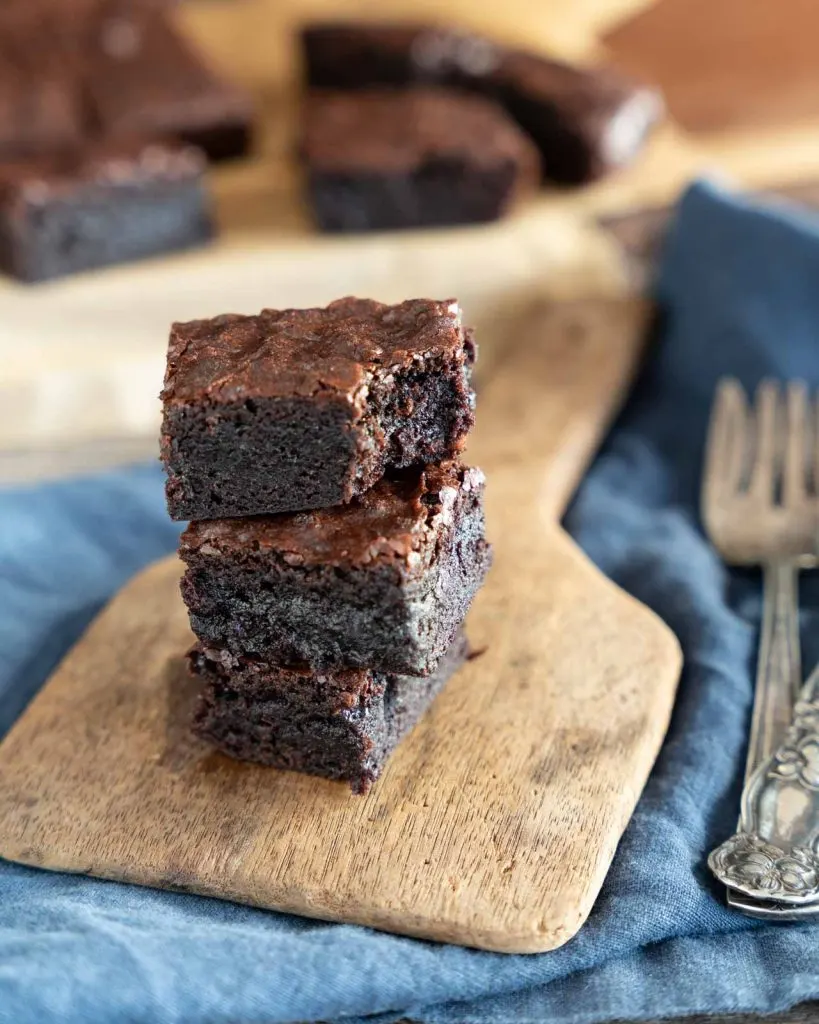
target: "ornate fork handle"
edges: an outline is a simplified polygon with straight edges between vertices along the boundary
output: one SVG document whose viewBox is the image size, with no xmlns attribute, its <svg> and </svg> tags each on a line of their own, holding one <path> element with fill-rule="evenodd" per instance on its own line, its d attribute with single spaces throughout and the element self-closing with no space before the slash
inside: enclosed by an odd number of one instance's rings
<svg viewBox="0 0 819 1024">
<path fill-rule="evenodd" d="M 739 831 L 710 854 L 708 862 L 713 873 L 730 888 L 757 899 L 790 904 L 806 904 L 819 900 L 819 669 L 819 665 L 799 692 L 790 723 L 779 746 L 754 767 L 752 760 L 755 751 L 765 749 L 764 737 L 753 735 L 743 799 Z M 791 605 L 786 593 L 779 589 L 780 607 L 774 611 L 768 652 L 771 658 L 760 671 L 769 684 L 779 686 L 780 693 L 789 691 L 787 673 L 793 669 L 789 639 L 796 636 L 796 623 L 790 620 Z M 760 693 L 761 677 L 758 681 L 757 699 L 762 697 L 763 711 L 754 715 L 754 727 L 759 725 L 763 732 L 774 725 L 775 714 L 764 714 L 765 692 Z"/>
</svg>

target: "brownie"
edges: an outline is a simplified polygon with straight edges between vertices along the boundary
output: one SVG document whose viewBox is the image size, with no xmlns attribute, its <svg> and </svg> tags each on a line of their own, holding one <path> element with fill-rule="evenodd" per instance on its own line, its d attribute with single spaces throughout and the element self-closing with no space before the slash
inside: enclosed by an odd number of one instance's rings
<svg viewBox="0 0 819 1024">
<path fill-rule="evenodd" d="M 301 38 L 306 80 L 311 87 L 322 89 L 358 89 L 381 85 L 398 87 L 416 84 L 432 84 L 468 87 L 489 74 L 497 66 L 499 47 L 475 35 L 422 24 L 345 21 L 311 23 L 302 28 Z"/>
<path fill-rule="evenodd" d="M 170 515 L 176 519 L 208 519 L 319 508 L 347 502 L 373 485 L 387 469 L 439 460 L 459 452 L 473 423 L 474 398 L 468 379 L 474 348 L 456 302 L 415 299 L 392 306 L 370 300 L 345 298 L 322 308 L 263 311 L 255 316 L 226 315 L 172 326 L 163 397 L 164 407 L 161 453 L 168 475 L 166 490 Z"/>
<path fill-rule="evenodd" d="M 246 154 L 251 138 L 252 102 L 247 94 L 215 73 L 174 25 L 169 14 L 158 4 L 137 4 L 116 0 L 105 0 L 89 22 L 84 49 L 84 81 L 96 129 L 103 135 L 154 135 L 175 137 L 202 148 L 212 160 L 226 159 Z"/>
<path fill-rule="evenodd" d="M 535 54 L 499 46 L 478 35 L 417 24 L 329 23 L 308 26 L 301 32 L 307 83 L 315 88 L 346 89 L 433 84 L 475 91 L 499 100 L 535 142 L 541 154 L 544 178 L 562 184 L 582 184 L 628 162 L 638 153 L 648 133 L 663 112 L 659 93 L 608 67 L 576 67 Z"/>
<path fill-rule="evenodd" d="M 68 35 L 61 30 L 62 21 L 55 11 L 26 3 L 4 6 L 0 2 L 0 162 L 30 157 L 79 142 L 84 129 L 83 110 L 76 82 L 76 60 Z"/>
<path fill-rule="evenodd" d="M 385 763 L 401 739 L 411 730 L 452 675 L 462 666 L 469 652 L 464 633 L 459 633 L 433 673 L 422 679 L 365 669 L 318 673 L 306 668 L 280 667 L 259 659 L 232 656 L 224 651 L 196 646 L 189 654 L 190 670 L 205 682 L 194 714 L 193 731 L 231 757 L 347 782 L 355 793 L 365 793 L 382 771 Z"/>
<path fill-rule="evenodd" d="M 539 157 L 530 140 L 497 104 L 485 98 L 434 88 L 417 88 L 408 90 L 314 92 L 306 99 L 301 152 L 306 164 L 309 200 L 318 226 L 325 231 L 384 230 L 487 222 L 502 216 L 521 193 L 534 190 L 539 180 Z"/>
<path fill-rule="evenodd" d="M 235 654 L 256 655 L 282 664 L 305 663 L 317 669 L 344 667 L 413 675 L 429 675 L 453 640 L 488 569 L 492 552 L 484 537 L 483 473 L 451 461 L 385 478 L 350 505 L 298 514 L 194 522 L 182 535 L 179 551 L 187 567 L 181 585 L 193 630 L 203 643 L 222 647 Z"/>
<path fill-rule="evenodd" d="M 84 270 L 187 248 L 207 242 L 214 232 L 203 176 L 206 161 L 200 151 L 178 143 L 124 141 L 95 144 L 57 156 L 24 163 L 0 165 L 0 270 L 26 282 L 41 281 Z"/>
<path fill-rule="evenodd" d="M 541 153 L 548 179 L 562 185 L 577 185 L 594 180 L 633 161 L 642 148 L 647 136 L 662 114 L 663 106 L 658 91 L 638 84 L 610 67 L 580 68 L 520 51 L 506 53 L 492 77 L 499 97 L 508 111 L 531 137 Z"/>
</svg>

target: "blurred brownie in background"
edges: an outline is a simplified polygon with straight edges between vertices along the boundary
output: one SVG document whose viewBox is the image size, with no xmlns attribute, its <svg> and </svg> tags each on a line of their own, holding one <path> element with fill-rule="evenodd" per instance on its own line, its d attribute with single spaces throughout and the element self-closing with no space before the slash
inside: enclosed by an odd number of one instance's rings
<svg viewBox="0 0 819 1024">
<path fill-rule="evenodd" d="M 522 128 L 530 135 L 541 153 L 546 179 L 561 185 L 578 185 L 595 180 L 631 162 L 641 150 L 650 131 L 662 115 L 663 105 L 659 93 L 654 89 L 638 85 L 612 68 L 581 68 L 520 51 L 506 52 L 492 77 L 500 100 Z"/>
<path fill-rule="evenodd" d="M 502 216 L 519 196 L 536 188 L 539 178 L 539 157 L 532 143 L 495 103 L 485 99 L 433 88 L 345 92 L 315 92 L 307 96 L 303 117 L 301 153 L 306 165 L 309 199 L 317 223 L 324 231 L 360 231 L 465 224 L 490 221 Z"/>
<path fill-rule="evenodd" d="M 312 24 L 301 31 L 307 84 L 313 88 L 345 89 L 432 84 L 479 92 L 500 101 L 532 138 L 541 152 L 544 178 L 565 185 L 583 184 L 631 161 L 640 150 L 650 130 L 663 113 L 659 93 L 607 67 L 589 68 L 575 67 L 538 55 L 497 45 L 478 35 L 428 26 L 348 22 Z"/>
<path fill-rule="evenodd" d="M 204 179 L 205 157 L 198 149 L 177 143 L 122 141 L 99 143 L 60 155 L 23 163 L 0 165 L 0 270 L 26 282 L 42 281 L 85 270 L 191 247 L 209 241 L 214 231 Z"/>
<path fill-rule="evenodd" d="M 71 35 L 63 30 L 63 19 L 51 8 L 25 3 L 0 6 L 0 161 L 35 155 L 60 146 L 72 145 L 80 139 L 85 127 L 80 94 L 76 84 L 77 63 Z"/>
<path fill-rule="evenodd" d="M 155 135 L 177 138 L 200 147 L 214 161 L 245 155 L 251 143 L 252 103 L 248 94 L 213 71 L 157 4 L 135 4 L 133 0 L 98 0 L 86 27 L 87 36 L 84 46 L 84 78 L 91 114 L 97 131 L 104 136 Z"/>
</svg>

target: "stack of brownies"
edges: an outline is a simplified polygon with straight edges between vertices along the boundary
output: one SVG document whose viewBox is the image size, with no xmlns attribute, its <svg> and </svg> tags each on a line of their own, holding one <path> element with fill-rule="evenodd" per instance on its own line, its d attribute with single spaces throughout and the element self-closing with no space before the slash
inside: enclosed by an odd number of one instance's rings
<svg viewBox="0 0 819 1024">
<path fill-rule="evenodd" d="M 228 315 L 172 326 L 163 398 L 162 458 L 167 472 L 167 500 L 172 518 L 192 520 L 181 539 L 180 554 L 187 566 L 181 588 L 198 642 L 188 656 L 191 670 L 202 682 L 194 730 L 230 756 L 349 782 L 354 792 L 366 792 L 394 748 L 469 654 L 462 622 L 491 562 L 491 550 L 484 537 L 483 474 L 458 460 L 475 417 L 470 375 L 476 349 L 455 301 L 408 300 L 394 306 L 347 297 L 322 308 L 262 312 L 255 316 Z"/>
</svg>

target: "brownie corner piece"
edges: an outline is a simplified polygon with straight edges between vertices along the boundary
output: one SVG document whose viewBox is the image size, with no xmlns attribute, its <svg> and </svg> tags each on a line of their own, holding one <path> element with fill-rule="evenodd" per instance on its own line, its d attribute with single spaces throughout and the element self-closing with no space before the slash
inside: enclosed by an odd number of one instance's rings
<svg viewBox="0 0 819 1024">
<path fill-rule="evenodd" d="M 197 644 L 189 654 L 190 671 L 203 682 L 191 725 L 195 734 L 232 758 L 349 783 L 353 794 L 365 794 L 380 775 L 395 747 L 420 719 L 445 684 L 468 658 L 468 644 L 464 633 L 458 633 L 432 675 L 422 679 L 362 669 L 319 674 L 306 667 L 281 667 L 252 657 L 238 657 Z"/>
<path fill-rule="evenodd" d="M 204 179 L 205 157 L 194 147 L 162 140 L 124 139 L 91 143 L 46 158 L 0 166 L 0 270 L 25 282 L 45 281 L 73 273 L 190 248 L 207 243 L 215 234 L 208 193 Z"/>
<path fill-rule="evenodd" d="M 521 195 L 534 190 L 540 177 L 539 157 L 533 143 L 492 99 L 437 88 L 421 87 L 407 90 L 365 90 L 309 93 L 306 99 L 301 154 L 306 166 L 309 199 L 317 225 L 324 231 L 337 232 L 404 229 L 489 222 L 503 216 Z"/>
<path fill-rule="evenodd" d="M 370 488 L 386 471 L 456 456 L 474 420 L 470 370 L 475 348 L 456 302 L 416 299 L 393 305 L 347 297 L 320 309 L 264 310 L 256 316 L 231 315 L 173 325 L 169 344 L 163 401 L 161 455 L 168 475 L 166 490 L 170 515 L 176 519 L 211 519 L 314 509 L 345 503 Z"/>
<path fill-rule="evenodd" d="M 427 675 L 433 671 L 461 626 L 491 563 L 491 549 L 486 540 L 483 503 L 484 477 L 480 470 L 451 461 L 385 478 L 350 504 L 307 513 L 192 522 L 180 541 L 180 554 L 187 567 L 181 585 L 193 630 L 203 643 L 287 664 L 307 664 L 316 669 L 364 668 L 410 675 Z"/>
</svg>

